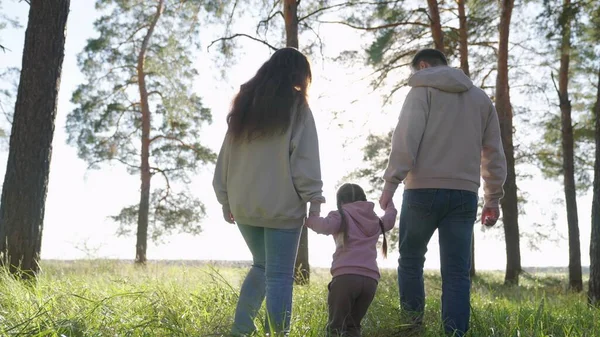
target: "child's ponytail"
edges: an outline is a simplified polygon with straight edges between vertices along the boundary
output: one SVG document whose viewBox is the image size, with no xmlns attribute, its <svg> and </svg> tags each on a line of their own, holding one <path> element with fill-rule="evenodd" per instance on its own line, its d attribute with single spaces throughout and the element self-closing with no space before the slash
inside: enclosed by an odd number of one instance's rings
<svg viewBox="0 0 600 337">
<path fill-rule="evenodd" d="M 338 212 L 340 213 L 341 221 L 340 228 L 340 232 L 342 235 L 342 240 L 343 246 L 345 245 L 348 238 L 348 225 L 343 209 L 343 204 L 338 199 L 337 204 Z"/>
<path fill-rule="evenodd" d="M 386 258 L 387 258 L 388 249 L 387 240 L 384 227 L 383 222 L 380 218 L 379 221 L 379 223 L 381 231 L 383 236 L 382 253 L 385 259 Z"/>
</svg>

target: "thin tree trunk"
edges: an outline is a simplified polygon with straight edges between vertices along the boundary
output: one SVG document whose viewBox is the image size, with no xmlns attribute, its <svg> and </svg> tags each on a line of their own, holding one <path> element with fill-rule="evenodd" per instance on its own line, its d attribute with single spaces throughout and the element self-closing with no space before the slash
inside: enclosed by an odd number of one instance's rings
<svg viewBox="0 0 600 337">
<path fill-rule="evenodd" d="M 501 202 L 506 245 L 507 262 L 506 266 L 505 279 L 505 284 L 518 284 L 521 270 L 520 241 L 518 218 L 518 205 L 513 138 L 513 113 L 510 98 L 508 63 L 508 56 L 510 25 L 515 0 L 501 0 L 501 15 L 499 29 L 498 67 L 496 86 L 496 107 L 500 122 L 501 133 L 507 164 L 507 178 L 504 187 L 505 195 Z"/>
<path fill-rule="evenodd" d="M 0 263 L 7 264 L 12 273 L 23 272 L 22 277 L 32 277 L 39 270 L 38 261 L 40 257 L 41 243 L 54 131 L 61 72 L 64 56 L 65 30 L 69 12 L 70 0 L 32 0 L 30 4 L 29 18 L 25 38 L 20 79 L 11 132 L 9 153 L 0 206 Z"/>
<path fill-rule="evenodd" d="M 600 306 L 600 67 L 598 73 L 598 80 L 596 104 L 594 109 L 595 121 L 595 146 L 596 144 L 594 171 L 593 195 L 592 210 L 592 222 L 590 246 L 590 269 L 589 290 L 588 295 L 589 303 L 596 306 Z"/>
<path fill-rule="evenodd" d="M 142 118 L 141 158 L 141 185 L 136 248 L 136 257 L 135 262 L 139 264 L 145 264 L 147 260 L 146 249 L 147 251 L 147 237 L 148 229 L 149 209 L 150 189 L 151 177 L 149 163 L 150 132 L 151 118 L 148 96 L 145 79 L 146 74 L 144 67 L 145 59 L 149 43 L 157 23 L 164 10 L 164 0 L 160 0 L 157 5 L 157 11 L 143 40 L 138 59 L 137 67 L 138 83 L 140 95 Z"/>
<path fill-rule="evenodd" d="M 303 226 L 301 234 L 295 266 L 296 272 L 295 280 L 297 284 L 308 284 L 310 280 L 310 270 L 308 248 L 308 233 L 307 228 Z M 284 0 L 284 10 L 283 10 L 285 22 L 286 38 L 286 47 L 291 47 L 299 49 L 298 24 L 297 8 L 298 3 L 294 0 Z"/>
<path fill-rule="evenodd" d="M 461 68 L 466 75 L 470 77 L 469 63 L 468 50 L 468 26 L 466 13 L 465 8 L 465 0 L 458 0 L 459 20 L 459 48 Z"/>
<path fill-rule="evenodd" d="M 439 50 L 444 52 L 444 42 L 443 31 L 442 31 L 440 15 L 437 0 L 427 0 L 429 11 L 430 23 L 435 49 Z"/>
<path fill-rule="evenodd" d="M 559 85 L 558 91 L 561 113 L 561 124 L 563 159 L 564 185 L 564 189 L 567 211 L 568 230 L 569 240 L 569 286 L 571 290 L 578 292 L 583 290 L 581 263 L 580 243 L 577 208 L 575 179 L 574 176 L 574 142 L 570 100 L 568 88 L 569 78 L 569 71 L 571 47 L 571 27 L 570 0 L 564 0 L 563 5 L 563 19 L 564 25 L 562 29 L 561 54 L 560 62 Z"/>
<path fill-rule="evenodd" d="M 465 8 L 465 0 L 458 0 L 459 18 L 459 48 L 461 68 L 466 75 L 470 77 L 469 65 L 468 56 L 468 31 L 467 18 Z M 475 254 L 475 235 L 473 235 L 471 245 L 471 257 L 470 276 L 473 277 L 476 275 Z"/>
<path fill-rule="evenodd" d="M 297 0 L 284 0 L 284 14 L 286 34 L 286 47 L 299 48 L 298 25 L 297 7 L 298 5 Z"/>
</svg>

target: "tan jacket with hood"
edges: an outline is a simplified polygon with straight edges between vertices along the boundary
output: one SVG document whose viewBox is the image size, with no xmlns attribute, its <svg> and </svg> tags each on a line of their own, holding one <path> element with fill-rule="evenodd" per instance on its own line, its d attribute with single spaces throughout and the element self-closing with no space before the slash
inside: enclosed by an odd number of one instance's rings
<svg viewBox="0 0 600 337">
<path fill-rule="evenodd" d="M 417 72 L 410 78 L 408 84 L 412 87 L 406 98 L 393 136 L 392 147 L 387 170 L 384 175 L 385 185 L 384 189 L 395 191 L 399 183 L 404 183 L 406 189 L 454 189 L 478 192 L 481 177 L 484 181 L 484 196 L 485 206 L 497 207 L 503 195 L 503 187 L 506 177 L 506 161 L 501 139 L 498 117 L 493 104 L 485 92 L 479 88 L 474 86 L 471 80 L 461 70 L 445 66 L 425 68 Z"/>
<path fill-rule="evenodd" d="M 293 109 L 292 123 L 285 133 L 250 141 L 235 141 L 226 136 L 219 154 L 214 174 L 213 185 L 218 200 L 223 207 L 224 215 L 232 213 L 237 223 L 251 226 L 277 228 L 297 228 L 303 225 L 307 212 L 307 203 L 311 203 L 311 211 L 320 211 L 320 204 L 325 202 L 322 192 L 322 186 L 318 140 L 315 122 L 310 108 L 306 105 L 301 105 Z"/>
</svg>

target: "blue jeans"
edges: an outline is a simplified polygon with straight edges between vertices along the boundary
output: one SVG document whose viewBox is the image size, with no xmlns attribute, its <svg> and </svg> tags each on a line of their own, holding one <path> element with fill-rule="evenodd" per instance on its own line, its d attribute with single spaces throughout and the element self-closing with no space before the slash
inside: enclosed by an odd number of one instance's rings
<svg viewBox="0 0 600 337">
<path fill-rule="evenodd" d="M 403 310 L 412 316 L 413 323 L 421 324 L 425 305 L 423 270 L 428 243 L 437 228 L 439 236 L 442 286 L 442 318 L 445 331 L 456 336 L 463 336 L 469 328 L 470 308 L 470 284 L 471 242 L 477 211 L 478 194 L 469 191 L 438 189 L 416 189 L 404 191 L 400 220 L 399 245 L 400 254 L 398 272 L 398 278 L 401 306 Z"/>
<path fill-rule="evenodd" d="M 289 334 L 292 305 L 292 298 L 295 262 L 301 232 L 301 228 L 293 229 L 277 229 L 251 226 L 238 224 L 239 229 L 253 257 L 253 264 L 242 285 L 237 306 L 232 330 L 232 334 L 237 336 L 244 335 L 250 335 L 256 331 L 254 320 L 266 296 L 267 317 L 265 321 L 265 331 L 280 334 Z"/>
</svg>

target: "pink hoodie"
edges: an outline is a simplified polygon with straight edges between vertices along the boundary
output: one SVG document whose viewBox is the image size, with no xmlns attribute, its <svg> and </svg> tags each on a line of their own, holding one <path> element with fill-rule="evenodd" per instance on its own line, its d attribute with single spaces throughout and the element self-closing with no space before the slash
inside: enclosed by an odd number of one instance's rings
<svg viewBox="0 0 600 337">
<path fill-rule="evenodd" d="M 343 242 L 343 237 L 340 231 L 341 219 L 339 211 L 332 211 L 326 218 L 311 216 L 305 221 L 306 226 L 320 234 L 333 235 L 336 245 L 336 250 L 333 256 L 331 271 L 333 277 L 346 274 L 355 274 L 370 277 L 378 281 L 380 276 L 376 260 L 377 256 L 377 242 L 381 234 L 380 219 L 374 211 L 374 203 L 361 201 L 343 205 L 343 209 L 348 226 L 348 237 L 344 247 Z M 385 215 L 381 218 L 385 232 L 393 229 L 396 219 L 397 211 L 392 201 L 385 211 Z"/>
</svg>

